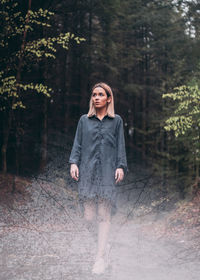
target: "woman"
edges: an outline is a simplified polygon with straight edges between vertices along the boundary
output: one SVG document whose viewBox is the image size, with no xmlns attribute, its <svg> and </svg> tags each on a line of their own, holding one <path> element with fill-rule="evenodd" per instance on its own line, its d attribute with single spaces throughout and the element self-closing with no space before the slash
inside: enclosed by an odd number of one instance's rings
<svg viewBox="0 0 200 280">
<path fill-rule="evenodd" d="M 93 86 L 88 114 L 82 115 L 78 123 L 75 138 L 69 161 L 71 163 L 70 172 L 72 178 L 78 181 L 79 198 L 83 200 L 84 208 L 84 217 L 88 222 L 92 221 L 96 214 L 96 203 L 98 207 L 97 219 L 98 221 L 98 248 L 95 262 L 92 271 L 93 273 L 98 274 L 103 273 L 106 267 L 105 254 L 111 220 L 111 208 L 115 205 L 116 195 L 116 184 L 124 179 L 124 175 L 127 171 L 127 162 L 126 157 L 123 124 L 122 118 L 118 115 L 114 113 L 114 100 L 111 88 L 106 83 L 98 83 Z"/>
</svg>

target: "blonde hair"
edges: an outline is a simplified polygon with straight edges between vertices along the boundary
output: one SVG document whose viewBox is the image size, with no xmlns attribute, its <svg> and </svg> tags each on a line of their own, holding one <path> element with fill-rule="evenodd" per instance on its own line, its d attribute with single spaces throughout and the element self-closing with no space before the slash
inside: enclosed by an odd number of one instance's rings
<svg viewBox="0 0 200 280">
<path fill-rule="evenodd" d="M 109 85 L 105 84 L 107 83 L 100 82 L 100 83 L 95 84 L 92 89 L 92 92 L 93 94 L 93 90 L 98 87 L 100 87 L 104 89 L 108 97 L 111 97 L 111 101 L 107 106 L 107 112 L 108 116 L 112 117 L 113 118 L 115 117 L 114 106 L 114 99 L 112 90 Z M 90 117 L 96 114 L 96 110 L 92 101 L 92 94 L 91 95 L 89 105 L 89 110 L 87 116 Z"/>
</svg>

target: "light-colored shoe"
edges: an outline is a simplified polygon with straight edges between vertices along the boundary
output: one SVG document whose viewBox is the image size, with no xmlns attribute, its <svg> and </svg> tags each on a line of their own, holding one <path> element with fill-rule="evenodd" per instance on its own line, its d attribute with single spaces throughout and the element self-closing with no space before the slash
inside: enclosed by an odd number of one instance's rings
<svg viewBox="0 0 200 280">
<path fill-rule="evenodd" d="M 101 257 L 96 260 L 94 265 L 92 269 L 92 273 L 95 274 L 103 274 L 105 270 L 105 263 L 104 258 Z"/>
</svg>

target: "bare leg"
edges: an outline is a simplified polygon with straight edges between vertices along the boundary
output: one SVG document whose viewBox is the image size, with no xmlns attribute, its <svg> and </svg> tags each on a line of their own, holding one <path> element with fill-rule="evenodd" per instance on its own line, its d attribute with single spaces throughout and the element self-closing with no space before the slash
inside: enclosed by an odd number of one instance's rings
<svg viewBox="0 0 200 280">
<path fill-rule="evenodd" d="M 104 256 L 105 250 L 107 244 L 111 221 L 111 205 L 108 201 L 104 200 L 100 200 L 98 204 L 98 242 L 97 259 Z"/>
<path fill-rule="evenodd" d="M 92 222 L 96 214 L 96 209 L 95 202 L 92 200 L 88 200 L 88 201 L 84 203 L 84 217 L 86 221 L 91 222 Z"/>
<path fill-rule="evenodd" d="M 98 200 L 98 215 L 97 219 L 98 223 L 98 246 L 96 260 L 94 264 L 92 269 L 92 273 L 97 274 L 103 274 L 108 263 L 105 257 L 106 257 L 106 246 L 107 244 L 110 227 L 111 221 L 111 205 L 108 201 L 104 200 L 100 200 L 99 202 Z"/>
<path fill-rule="evenodd" d="M 84 203 L 84 215 L 85 223 L 86 227 L 90 233 L 92 233 L 95 239 L 95 230 L 93 221 L 95 216 L 96 216 L 96 205 L 94 201 L 93 200 L 89 200 Z"/>
</svg>

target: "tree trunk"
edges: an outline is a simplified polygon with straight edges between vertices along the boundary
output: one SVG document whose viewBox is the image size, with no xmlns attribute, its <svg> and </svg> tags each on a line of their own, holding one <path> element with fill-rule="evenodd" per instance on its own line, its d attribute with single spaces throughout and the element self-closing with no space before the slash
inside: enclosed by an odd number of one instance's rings
<svg viewBox="0 0 200 280">
<path fill-rule="evenodd" d="M 39 170 L 42 171 L 43 171 L 46 165 L 47 161 L 47 101 L 46 97 L 44 97 L 43 106 L 42 122 L 42 126 L 41 131 L 42 129 L 41 136 L 41 152 L 40 165 Z"/>
<path fill-rule="evenodd" d="M 2 169 L 3 173 L 7 173 L 7 152 L 8 140 L 11 126 L 12 118 L 11 111 L 9 111 L 8 114 L 7 123 L 6 120 L 6 115 L 5 118 L 3 120 L 3 143 L 1 148 L 2 162 Z"/>
</svg>

